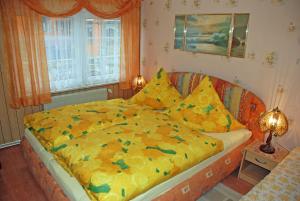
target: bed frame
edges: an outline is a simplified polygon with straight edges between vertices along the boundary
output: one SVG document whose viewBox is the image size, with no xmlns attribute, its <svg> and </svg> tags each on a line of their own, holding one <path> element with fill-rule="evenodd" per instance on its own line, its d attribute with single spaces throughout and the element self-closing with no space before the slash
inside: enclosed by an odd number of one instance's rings
<svg viewBox="0 0 300 201">
<path fill-rule="evenodd" d="M 226 108 L 242 123 L 252 132 L 252 136 L 248 141 L 244 143 L 202 170 L 189 178 L 160 195 L 157 195 L 156 201 L 165 201 L 182 200 L 186 201 L 198 199 L 201 195 L 206 192 L 223 179 L 234 171 L 239 165 L 242 158 L 242 152 L 244 147 L 256 139 L 262 141 L 264 138 L 264 134 L 259 130 L 258 119 L 261 113 L 265 112 L 265 105 L 255 94 L 239 86 L 216 77 L 211 77 L 212 81 L 215 88 Z M 24 138 L 21 143 L 23 150 L 23 152 L 29 168 L 37 182 L 44 192 L 48 200 L 59 201 L 67 201 L 69 200 L 50 173 L 47 168 L 33 149 L 27 140 Z M 191 93 L 205 76 L 204 74 L 183 72 L 173 72 L 169 74 L 171 82 L 184 97 Z"/>
</svg>

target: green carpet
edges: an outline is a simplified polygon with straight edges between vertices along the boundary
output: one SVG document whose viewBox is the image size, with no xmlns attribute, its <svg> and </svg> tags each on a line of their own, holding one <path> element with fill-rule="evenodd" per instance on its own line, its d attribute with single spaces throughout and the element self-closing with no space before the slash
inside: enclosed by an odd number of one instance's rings
<svg viewBox="0 0 300 201">
<path fill-rule="evenodd" d="M 221 183 L 219 183 L 219 184 L 199 198 L 197 201 L 238 201 L 242 196 L 242 195 L 226 186 Z"/>
</svg>

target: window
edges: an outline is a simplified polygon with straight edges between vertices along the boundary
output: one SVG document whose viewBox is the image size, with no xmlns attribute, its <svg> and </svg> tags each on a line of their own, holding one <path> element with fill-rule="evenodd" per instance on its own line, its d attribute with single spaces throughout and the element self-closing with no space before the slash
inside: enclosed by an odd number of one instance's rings
<svg viewBox="0 0 300 201">
<path fill-rule="evenodd" d="M 79 13 L 71 17 L 65 18 L 55 18 L 43 17 L 43 27 L 45 35 L 45 43 L 51 90 L 53 92 L 63 91 L 68 90 L 103 84 L 114 83 L 119 81 L 120 63 L 120 19 L 107 20 L 96 17 L 84 10 Z"/>
</svg>

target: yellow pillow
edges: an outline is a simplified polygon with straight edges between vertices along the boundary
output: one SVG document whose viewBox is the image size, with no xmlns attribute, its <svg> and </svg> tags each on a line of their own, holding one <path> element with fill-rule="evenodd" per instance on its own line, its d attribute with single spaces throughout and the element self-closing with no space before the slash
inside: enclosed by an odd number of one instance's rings
<svg viewBox="0 0 300 201">
<path fill-rule="evenodd" d="M 169 114 L 173 118 L 192 128 L 205 132 L 226 132 L 238 129 L 245 127 L 237 121 L 230 113 L 225 107 L 221 101 L 210 80 L 207 75 L 201 82 L 197 88 L 187 97 L 182 101 L 170 108 Z"/>
<path fill-rule="evenodd" d="M 145 87 L 138 93 L 134 96 L 131 99 L 132 102 L 142 105 L 147 105 L 153 108 L 154 109 L 164 109 L 170 107 L 178 102 L 182 100 L 181 96 L 177 90 L 173 87 L 169 79 L 167 74 L 162 67 Z"/>
</svg>

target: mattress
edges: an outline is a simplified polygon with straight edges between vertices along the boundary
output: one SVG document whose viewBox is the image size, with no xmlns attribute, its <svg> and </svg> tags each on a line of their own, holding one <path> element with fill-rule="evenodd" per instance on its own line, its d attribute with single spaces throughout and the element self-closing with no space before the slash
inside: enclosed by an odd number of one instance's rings
<svg viewBox="0 0 300 201">
<path fill-rule="evenodd" d="M 169 190 L 173 187 L 185 180 L 191 177 L 195 174 L 225 155 L 237 147 L 241 144 L 247 141 L 251 136 L 251 132 L 246 129 L 241 129 L 239 130 L 233 131 L 226 133 L 205 133 L 205 134 L 219 139 L 223 141 L 224 145 L 224 150 L 189 169 L 156 186 L 150 189 L 146 192 L 134 198 L 133 201 L 150 200 L 155 198 Z M 88 196 L 77 180 L 69 175 L 56 161 L 51 154 L 44 149 L 44 148 L 34 136 L 27 128 L 25 131 L 25 137 L 29 142 L 35 151 L 39 156 L 51 174 L 55 179 L 70 200 L 74 200 L 81 201 L 90 200 Z"/>
</svg>

